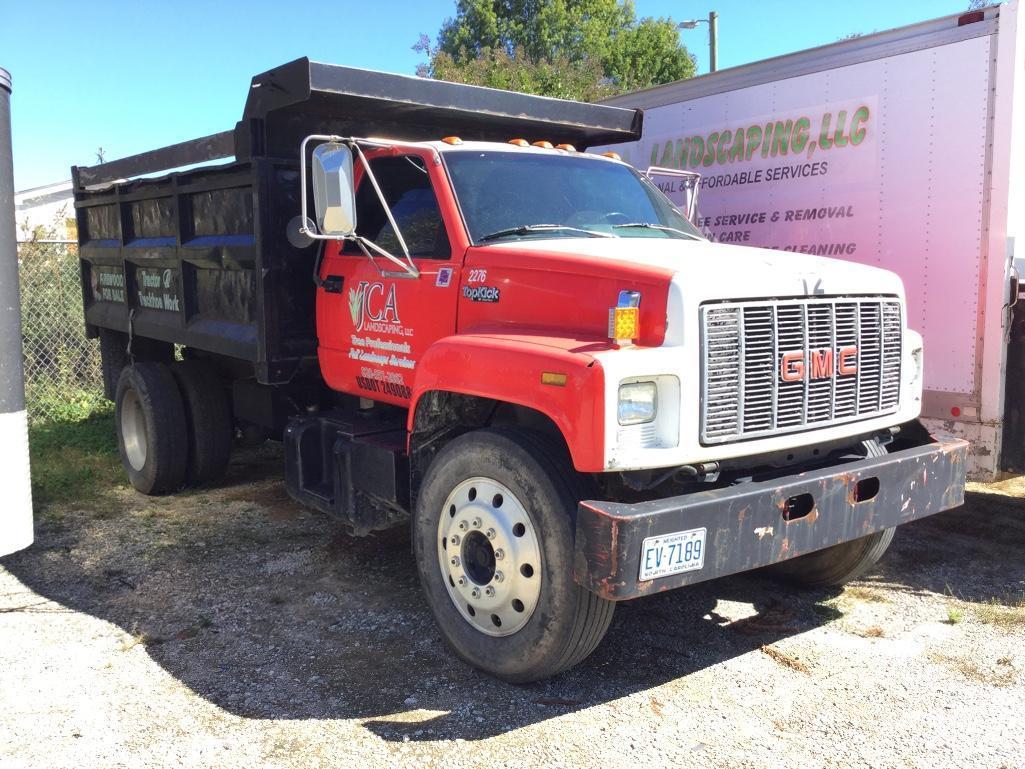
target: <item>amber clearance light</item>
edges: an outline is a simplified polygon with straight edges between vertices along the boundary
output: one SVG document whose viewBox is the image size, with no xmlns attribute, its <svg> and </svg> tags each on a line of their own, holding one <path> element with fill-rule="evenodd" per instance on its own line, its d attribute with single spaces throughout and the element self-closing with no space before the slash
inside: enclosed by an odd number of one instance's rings
<svg viewBox="0 0 1025 769">
<path fill-rule="evenodd" d="M 610 309 L 609 318 L 609 337 L 621 346 L 629 344 L 639 338 L 639 305 L 641 297 L 640 292 L 627 290 L 621 290 L 616 306 Z"/>
</svg>

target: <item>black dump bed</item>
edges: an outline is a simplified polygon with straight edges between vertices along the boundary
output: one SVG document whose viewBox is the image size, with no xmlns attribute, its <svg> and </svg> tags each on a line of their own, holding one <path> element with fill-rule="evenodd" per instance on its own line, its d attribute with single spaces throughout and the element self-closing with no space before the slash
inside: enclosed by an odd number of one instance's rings
<svg viewBox="0 0 1025 769">
<path fill-rule="evenodd" d="M 321 133 L 418 141 L 458 135 L 467 140 L 544 139 L 587 146 L 637 140 L 641 130 L 641 112 L 311 62 L 303 58 L 253 77 L 242 120 L 230 131 L 97 166 L 72 168 L 87 332 L 94 337 L 101 327 L 187 346 L 251 362 L 259 382 L 284 383 L 316 352 L 313 267 L 318 246 L 296 247 L 286 237 L 288 222 L 299 214 L 299 144 L 308 134 Z M 226 158 L 235 160 L 152 178 L 133 177 Z"/>
</svg>

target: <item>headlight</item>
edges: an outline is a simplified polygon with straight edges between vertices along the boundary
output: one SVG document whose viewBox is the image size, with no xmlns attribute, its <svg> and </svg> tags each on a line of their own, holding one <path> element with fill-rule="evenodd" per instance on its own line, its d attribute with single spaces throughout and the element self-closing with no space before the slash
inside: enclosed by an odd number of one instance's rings
<svg viewBox="0 0 1025 769">
<path fill-rule="evenodd" d="M 618 411 L 618 421 L 620 425 L 631 425 L 654 421 L 656 414 L 657 390 L 655 382 L 649 382 L 622 383 L 619 388 Z"/>
</svg>

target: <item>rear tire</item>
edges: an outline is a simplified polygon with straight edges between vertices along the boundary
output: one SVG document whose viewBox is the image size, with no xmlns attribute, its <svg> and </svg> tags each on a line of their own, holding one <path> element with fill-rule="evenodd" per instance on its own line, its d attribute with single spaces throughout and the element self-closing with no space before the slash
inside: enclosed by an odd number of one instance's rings
<svg viewBox="0 0 1025 769">
<path fill-rule="evenodd" d="M 574 520 L 581 489 L 564 449 L 542 435 L 514 429 L 488 429 L 464 434 L 443 447 L 428 469 L 419 496 L 413 527 L 414 545 L 421 584 L 442 634 L 456 654 L 473 666 L 511 683 L 526 683 L 554 675 L 579 663 L 593 651 L 609 628 L 615 605 L 578 586 L 573 579 Z"/>
<path fill-rule="evenodd" d="M 223 477 L 229 461 L 233 438 L 233 425 L 229 400 L 214 368 L 202 360 L 184 360 L 173 365 L 172 371 L 179 387 L 184 405 L 188 440 L 188 457 L 186 481 L 189 486 L 202 486 L 216 481 Z"/>
<path fill-rule="evenodd" d="M 165 364 L 150 362 L 139 362 L 123 369 L 117 384 L 115 413 L 119 452 L 132 486 L 143 494 L 156 495 L 177 491 L 184 485 L 187 465 L 187 433 L 183 403 L 173 376 Z"/>
<path fill-rule="evenodd" d="M 859 577 L 876 564 L 885 553 L 893 540 L 896 528 L 892 527 L 863 537 L 773 565 L 769 569 L 772 574 L 791 582 L 808 587 L 839 587 Z"/>
<path fill-rule="evenodd" d="M 99 329 L 101 361 L 101 368 L 104 390 L 104 395 L 108 400 L 116 401 L 118 383 L 122 372 L 129 362 L 126 350 L 127 336 L 121 333 L 107 329 Z"/>
</svg>

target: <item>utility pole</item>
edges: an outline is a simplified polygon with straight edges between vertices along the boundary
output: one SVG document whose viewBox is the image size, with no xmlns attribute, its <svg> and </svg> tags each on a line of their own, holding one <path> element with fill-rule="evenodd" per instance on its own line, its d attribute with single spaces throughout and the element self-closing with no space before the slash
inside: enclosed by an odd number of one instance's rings
<svg viewBox="0 0 1025 769">
<path fill-rule="evenodd" d="M 11 84 L 10 74 L 0 67 L 0 486 L 4 495 L 4 504 L 0 506 L 0 556 L 29 546 L 33 540 L 33 523 L 21 335 L 19 273 L 17 253 L 10 110 Z"/>
<path fill-rule="evenodd" d="M 709 36 L 710 58 L 710 72 L 715 72 L 718 68 L 718 59 L 717 55 L 718 39 L 718 32 L 717 27 L 718 13 L 712 10 L 709 14 Z"/>
<path fill-rule="evenodd" d="M 682 29 L 695 29 L 701 23 L 705 23 L 709 25 L 709 57 L 710 63 L 709 72 L 715 72 L 718 68 L 718 58 L 717 54 L 718 42 L 718 27 L 717 29 L 718 13 L 711 10 L 707 19 L 694 19 L 678 23 L 677 28 Z"/>
</svg>

